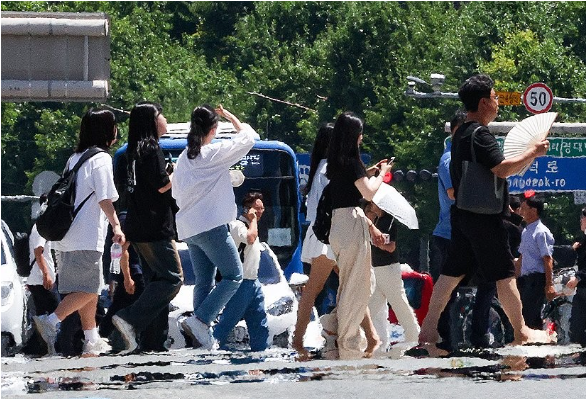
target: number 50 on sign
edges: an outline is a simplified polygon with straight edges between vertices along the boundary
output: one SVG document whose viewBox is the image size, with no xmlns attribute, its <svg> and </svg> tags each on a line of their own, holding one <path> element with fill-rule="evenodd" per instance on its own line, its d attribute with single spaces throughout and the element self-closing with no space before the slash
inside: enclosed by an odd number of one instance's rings
<svg viewBox="0 0 586 399">
<path fill-rule="evenodd" d="M 553 101 L 553 95 L 552 91 L 546 84 L 539 82 L 540 83 L 535 83 L 528 86 L 523 95 L 523 102 L 527 110 L 533 114 L 537 114 L 547 112 L 551 109 Z"/>
</svg>

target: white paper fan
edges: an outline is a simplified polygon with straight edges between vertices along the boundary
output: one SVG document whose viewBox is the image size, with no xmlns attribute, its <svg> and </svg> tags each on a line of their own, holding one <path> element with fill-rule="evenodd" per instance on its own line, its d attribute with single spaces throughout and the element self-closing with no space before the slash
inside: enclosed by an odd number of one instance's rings
<svg viewBox="0 0 586 399">
<path fill-rule="evenodd" d="M 555 112 L 548 112 L 539 114 L 526 118 L 511 129 L 505 138 L 504 147 L 503 151 L 505 159 L 509 159 L 521 154 L 534 144 L 543 140 L 547 137 L 550 129 L 558 114 Z M 522 177 L 529 168 L 532 162 L 519 169 L 516 173 Z"/>
</svg>

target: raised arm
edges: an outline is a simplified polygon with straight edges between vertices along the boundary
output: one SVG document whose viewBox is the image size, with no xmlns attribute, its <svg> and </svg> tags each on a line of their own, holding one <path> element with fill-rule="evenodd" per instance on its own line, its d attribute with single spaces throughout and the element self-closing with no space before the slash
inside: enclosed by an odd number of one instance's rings
<svg viewBox="0 0 586 399">
<path fill-rule="evenodd" d="M 392 167 L 392 163 L 380 162 L 380 174 L 376 177 L 363 177 L 355 181 L 355 185 L 360 192 L 364 199 L 371 201 L 382 183 L 384 175 L 390 171 Z"/>
<path fill-rule="evenodd" d="M 220 104 L 216 110 L 217 113 L 232 123 L 236 130 L 238 132 L 243 129 L 243 125 L 237 117 L 227 110 L 223 108 L 224 107 Z"/>
</svg>

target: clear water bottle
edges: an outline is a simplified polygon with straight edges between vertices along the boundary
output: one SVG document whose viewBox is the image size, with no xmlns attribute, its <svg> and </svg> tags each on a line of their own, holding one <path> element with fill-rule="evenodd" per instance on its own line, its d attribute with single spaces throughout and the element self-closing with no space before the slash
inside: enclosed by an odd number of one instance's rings
<svg viewBox="0 0 586 399">
<path fill-rule="evenodd" d="M 117 243 L 113 243 L 110 250 L 111 261 L 110 268 L 110 273 L 117 274 L 121 273 L 120 272 L 120 262 L 122 254 L 122 247 L 121 245 Z"/>
</svg>

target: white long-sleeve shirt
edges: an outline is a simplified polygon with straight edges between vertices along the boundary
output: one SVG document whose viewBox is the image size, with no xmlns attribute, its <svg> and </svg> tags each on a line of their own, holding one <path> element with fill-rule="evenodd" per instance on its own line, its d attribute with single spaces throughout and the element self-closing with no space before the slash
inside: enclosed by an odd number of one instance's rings
<svg viewBox="0 0 586 399">
<path fill-rule="evenodd" d="M 176 221 L 178 237 L 182 240 L 229 223 L 237 218 L 237 208 L 229 172 L 229 168 L 237 162 L 250 151 L 259 135 L 249 126 L 245 124 L 243 129 L 231 139 L 225 139 L 203 146 L 199 155 L 194 159 L 189 159 L 185 149 L 179 156 L 174 173 L 172 187 L 172 195 L 176 199 L 179 210 L 176 216 Z"/>
</svg>

